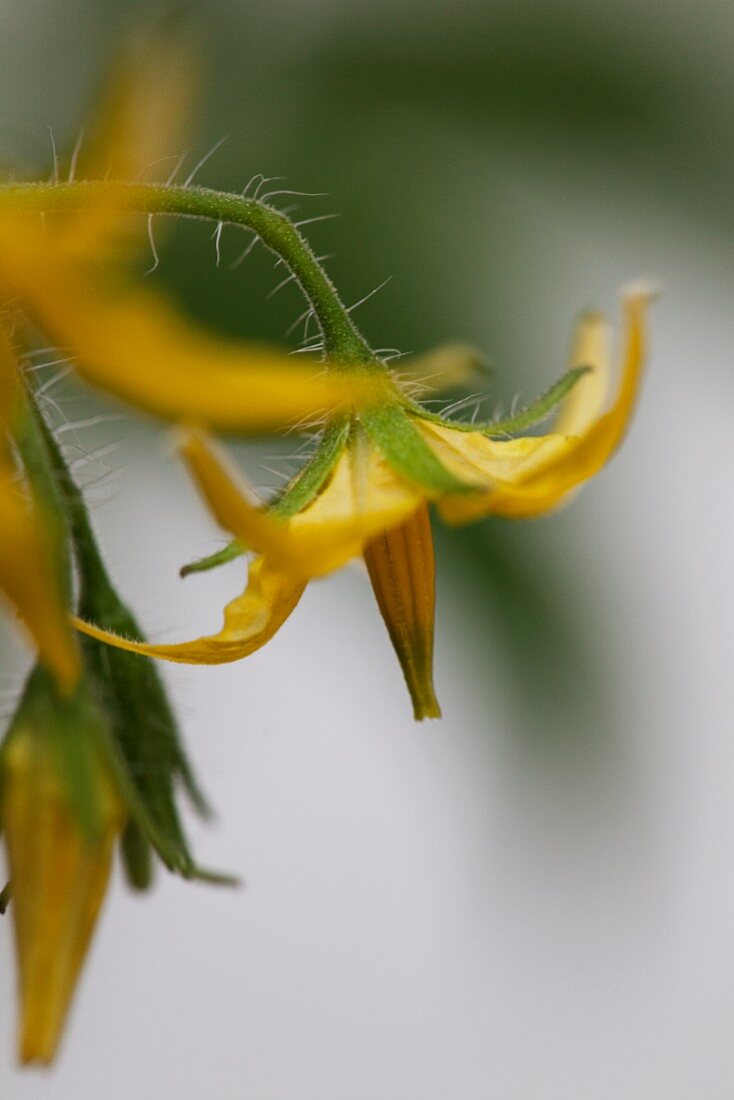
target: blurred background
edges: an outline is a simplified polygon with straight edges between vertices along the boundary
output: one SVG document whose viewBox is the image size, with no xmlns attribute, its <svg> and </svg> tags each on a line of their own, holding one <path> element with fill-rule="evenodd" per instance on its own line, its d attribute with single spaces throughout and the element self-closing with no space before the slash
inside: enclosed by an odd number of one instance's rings
<svg viewBox="0 0 734 1100">
<path fill-rule="evenodd" d="M 134 898 L 118 880 L 106 906 L 58 1065 L 46 1075 L 13 1067 L 14 981 L 9 924 L 0 926 L 0 1092 L 5 1098 L 175 1098 L 503 1100 L 592 1097 L 596 1100 L 729 1100 L 734 1093 L 734 647 L 731 640 L 734 287 L 734 22 L 726 0 L 558 0 L 425 0 L 420 6 L 391 0 L 211 0 L 188 11 L 203 66 L 200 114 L 190 166 L 225 134 L 228 139 L 200 171 L 199 182 L 239 191 L 256 172 L 329 197 L 302 199 L 298 216 L 342 215 L 308 230 L 348 303 L 393 277 L 357 314 L 375 346 L 419 352 L 452 338 L 484 348 L 492 368 L 488 413 L 533 396 L 562 370 L 576 313 L 590 305 L 616 315 L 618 287 L 631 278 L 653 276 L 664 290 L 654 312 L 650 371 L 632 433 L 615 461 L 566 511 L 531 525 L 494 522 L 439 534 L 437 684 L 445 720 L 417 727 L 366 578 L 356 568 L 312 586 L 290 623 L 264 651 L 229 669 L 165 668 L 192 754 L 219 815 L 214 826 L 191 825 L 200 859 L 244 874 L 247 887 L 235 893 L 160 878 L 152 897 Z M 242 564 L 180 583 L 177 566 L 220 545 L 221 538 L 174 463 L 166 435 L 155 425 L 117 420 L 81 437 L 85 450 L 122 441 L 119 449 L 81 467 L 113 572 L 153 639 L 179 639 L 216 627 L 222 605 L 241 585 Z M 121 35 L 150 11 L 126 0 L 0 0 L 0 159 L 32 174 L 49 170 L 49 126 L 60 148 L 72 146 Z M 241 268 L 216 267 L 210 228 L 185 226 L 166 242 L 157 273 L 200 318 L 230 332 L 279 340 L 302 308 L 292 286 L 268 299 L 281 274 L 258 248 Z M 4 710 L 21 684 L 23 660 L 8 632 L 2 637 Z M 273 482 L 273 444 L 241 446 L 240 457 L 260 485 Z M 90 398 L 62 383 L 53 396 L 71 419 L 92 406 Z M 224 231 L 223 260 L 235 259 L 242 241 Z"/>
</svg>

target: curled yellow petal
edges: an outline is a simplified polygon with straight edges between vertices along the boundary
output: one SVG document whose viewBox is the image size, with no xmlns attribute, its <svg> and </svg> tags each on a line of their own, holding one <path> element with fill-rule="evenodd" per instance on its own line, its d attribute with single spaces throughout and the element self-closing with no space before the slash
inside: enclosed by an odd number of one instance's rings
<svg viewBox="0 0 734 1100">
<path fill-rule="evenodd" d="M 490 439 L 480 433 L 460 433 L 424 421 L 421 426 L 444 464 L 459 474 L 483 477 L 487 487 L 485 493 L 446 497 L 439 504 L 442 516 L 450 522 L 464 522 L 486 514 L 495 514 L 513 518 L 531 518 L 548 512 L 559 506 L 581 483 L 598 472 L 609 459 L 623 438 L 636 401 L 645 355 L 645 322 L 650 293 L 640 291 L 627 296 L 623 303 L 625 327 L 621 373 L 617 394 L 610 408 L 601 415 L 594 415 L 601 402 L 606 371 L 603 332 L 600 320 L 587 320 L 588 329 L 582 335 L 587 356 L 595 346 L 600 357 L 598 362 L 589 364 L 595 369 L 578 383 L 579 393 L 574 399 L 574 391 L 569 395 L 570 407 L 559 415 L 559 428 L 574 428 L 577 434 L 562 434 L 559 430 L 543 436 L 503 441 Z"/>
<path fill-rule="evenodd" d="M 433 645 L 435 606 L 435 565 L 432 535 L 428 507 L 424 504 L 403 524 L 381 534 L 366 545 L 364 557 L 377 601 L 403 672 L 413 702 L 415 719 L 436 718 L 442 716 L 433 685 Z"/>
<path fill-rule="evenodd" d="M 358 437 L 345 447 L 326 485 L 312 503 L 289 519 L 282 519 L 266 508 L 255 507 L 208 443 L 200 435 L 190 434 L 181 450 L 207 503 L 218 522 L 238 538 L 245 546 L 265 555 L 274 567 L 303 578 L 315 577 L 331 572 L 362 553 L 365 544 L 380 532 L 399 525 L 421 505 L 423 497 L 418 491 L 397 475 L 367 440 Z"/>
<path fill-rule="evenodd" d="M 397 477 L 368 443 L 347 446 L 325 488 L 308 507 L 286 521 L 266 509 L 253 505 L 209 444 L 197 433 L 188 433 L 182 452 L 215 519 L 259 555 L 251 564 L 246 590 L 226 607 L 224 626 L 219 633 L 180 643 L 158 645 L 129 640 L 80 620 L 73 620 L 79 630 L 103 642 L 140 654 L 182 663 L 214 664 L 240 660 L 268 642 L 294 609 L 309 579 L 335 569 L 362 553 L 367 543 L 385 530 L 401 525 L 422 503 L 422 497 Z"/>
<path fill-rule="evenodd" d="M 84 831 L 68 800 L 68 795 L 55 764 L 55 752 L 47 739 L 18 729 L 5 749 L 3 764 L 2 820 L 12 886 L 12 904 L 20 982 L 21 1011 L 19 1053 L 22 1062 L 50 1063 L 56 1051 L 74 990 L 88 948 L 108 882 L 114 843 L 124 818 L 122 805 L 110 779 L 102 771 L 96 776 L 99 827 L 93 836 Z"/>
<path fill-rule="evenodd" d="M 229 603 L 224 610 L 224 625 L 217 634 L 200 637 L 186 642 L 159 645 L 132 641 L 80 620 L 74 620 L 76 627 L 84 633 L 105 643 L 134 653 L 179 663 L 206 664 L 221 664 L 235 661 L 251 654 L 271 639 L 296 606 L 305 587 L 305 582 L 296 580 L 271 567 L 260 557 L 250 564 L 247 587 L 244 592 Z"/>
</svg>

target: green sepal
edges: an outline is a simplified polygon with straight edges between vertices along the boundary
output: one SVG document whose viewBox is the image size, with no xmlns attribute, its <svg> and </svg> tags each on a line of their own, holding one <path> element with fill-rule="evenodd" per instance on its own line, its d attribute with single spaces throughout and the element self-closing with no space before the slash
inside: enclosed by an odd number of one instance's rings
<svg viewBox="0 0 734 1100">
<path fill-rule="evenodd" d="M 88 679 L 99 706 L 110 723 L 106 735 L 108 755 L 132 817 L 146 839 L 168 867 L 187 877 L 201 877 L 218 881 L 219 876 L 197 868 L 190 854 L 176 804 L 176 786 L 180 781 L 197 811 L 207 817 L 209 810 L 181 745 L 177 724 L 160 677 L 153 661 L 103 644 L 91 638 L 83 638 L 82 645 Z M 140 641 L 145 639 L 134 617 L 117 594 L 102 560 L 81 492 L 70 475 L 57 444 L 41 416 L 36 419 L 55 477 L 56 483 L 72 535 L 80 582 L 79 613 L 104 628 Z M 129 878 L 139 886 L 143 880 L 139 848 L 122 847 Z"/>
<path fill-rule="evenodd" d="M 124 829 L 120 842 L 120 851 L 128 884 L 134 890 L 142 892 L 150 888 L 153 880 L 153 872 L 152 847 L 143 830 L 135 819 L 129 819 Z"/>
<path fill-rule="evenodd" d="M 168 869 L 184 878 L 222 885 L 236 886 L 241 883 L 237 877 L 201 867 L 192 859 L 186 847 L 162 829 L 150 810 L 138 787 L 132 778 L 127 762 L 115 737 L 111 733 L 106 741 L 107 759 L 131 818 L 136 822 L 142 833 Z"/>
<path fill-rule="evenodd" d="M 33 397 L 25 387 L 18 387 L 18 396 L 13 418 L 13 433 L 15 442 L 34 497 L 43 509 L 44 524 L 51 549 L 60 591 L 71 604 L 72 575 L 68 528 L 62 498 L 49 461 L 45 437 L 45 427 Z"/>
<path fill-rule="evenodd" d="M 92 696 L 84 679 L 80 681 L 72 695 L 66 697 L 60 693 L 53 675 L 39 663 L 30 672 L 18 706 L 5 736 L 0 754 L 0 777 L 4 770 L 4 756 L 12 742 L 19 738 L 30 738 L 48 753 L 46 758 L 65 789 L 70 810 L 74 813 L 81 828 L 89 836 L 96 839 L 103 830 L 104 821 L 99 776 L 105 761 L 105 719 Z"/>
<path fill-rule="evenodd" d="M 388 402 L 363 411 L 360 415 L 365 430 L 390 465 L 407 480 L 433 494 L 456 493 L 475 491 L 477 486 L 461 481 L 441 463 L 403 408 L 395 402 Z"/>
<path fill-rule="evenodd" d="M 108 646 L 91 638 L 83 637 L 82 645 L 87 661 L 97 680 L 107 684 L 114 694 L 115 730 L 132 771 L 143 779 L 162 772 L 170 777 L 181 781 L 193 806 L 202 817 L 209 817 L 210 809 L 182 747 L 178 727 L 159 673 L 152 659 Z M 146 639 L 130 610 L 114 595 L 115 606 L 110 603 L 110 593 L 104 601 L 86 592 L 80 601 L 79 615 L 103 629 L 144 644 Z"/>
<path fill-rule="evenodd" d="M 316 450 L 306 465 L 285 488 L 282 493 L 272 504 L 271 511 L 280 518 L 287 519 L 304 510 L 322 490 L 331 474 L 347 442 L 350 428 L 348 419 L 340 418 L 327 426 Z"/>
<path fill-rule="evenodd" d="M 518 413 L 508 418 L 491 422 L 472 423 L 452 420 L 431 412 L 416 403 L 410 404 L 411 411 L 420 418 L 458 431 L 482 433 L 490 437 L 511 435 L 535 426 L 552 413 L 584 374 L 588 373 L 589 367 L 583 366 L 569 369 L 544 393 Z"/>
<path fill-rule="evenodd" d="M 175 801 L 175 781 L 181 779 L 196 809 L 206 817 L 210 810 L 197 785 L 179 742 L 176 724 L 157 670 L 151 660 L 84 637 L 82 644 L 87 666 L 94 680 L 98 696 L 110 718 L 113 737 L 119 756 L 113 761 L 117 777 L 122 784 L 131 817 L 145 838 L 169 868 L 187 877 L 197 877 L 197 868 L 189 849 Z M 85 605 L 80 610 L 104 628 L 140 640 L 144 638 L 133 617 L 121 606 L 115 614 L 101 614 Z M 143 876 L 140 866 L 140 843 L 133 847 L 129 843 L 122 846 L 128 878 L 138 889 L 143 888 Z M 122 768 L 128 781 L 122 781 Z"/>
<path fill-rule="evenodd" d="M 183 578 L 196 573 L 205 572 L 230 562 L 240 557 L 247 551 L 238 539 L 233 539 L 226 545 L 210 555 L 191 562 L 181 567 L 179 575 Z"/>
<path fill-rule="evenodd" d="M 271 505 L 271 512 L 281 518 L 287 519 L 306 508 L 321 491 L 332 472 L 347 441 L 349 433 L 348 420 L 340 419 L 327 426 L 317 448 L 308 462 Z M 246 548 L 238 539 L 234 539 L 221 549 L 208 556 L 184 565 L 179 572 L 182 577 L 216 568 L 238 558 L 246 552 Z"/>
</svg>

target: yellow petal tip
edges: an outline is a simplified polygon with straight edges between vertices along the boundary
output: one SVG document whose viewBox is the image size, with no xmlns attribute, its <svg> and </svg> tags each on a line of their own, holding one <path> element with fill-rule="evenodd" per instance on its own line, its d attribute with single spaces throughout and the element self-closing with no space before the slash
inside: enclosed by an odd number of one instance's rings
<svg viewBox="0 0 734 1100">
<path fill-rule="evenodd" d="M 624 302 L 629 302 L 640 301 L 651 302 L 657 299 L 662 293 L 662 287 L 658 282 L 651 278 L 642 278 L 628 282 L 621 287 L 619 292 L 620 296 Z"/>
</svg>

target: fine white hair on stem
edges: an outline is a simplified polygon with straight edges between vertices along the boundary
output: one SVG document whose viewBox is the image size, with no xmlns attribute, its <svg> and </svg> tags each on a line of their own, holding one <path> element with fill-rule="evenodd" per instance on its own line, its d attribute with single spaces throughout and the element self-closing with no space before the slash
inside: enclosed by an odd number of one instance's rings
<svg viewBox="0 0 734 1100">
<path fill-rule="evenodd" d="M 155 271 L 158 267 L 160 262 L 155 240 L 153 226 L 153 215 L 149 213 L 147 220 L 147 229 L 148 237 L 153 257 L 153 262 L 150 268 L 144 273 L 148 275 Z"/>
<path fill-rule="evenodd" d="M 48 394 L 42 394 L 36 393 L 36 398 L 42 405 L 50 407 L 59 418 L 62 421 L 66 421 L 67 418 L 61 406 Z M 80 445 L 78 449 L 82 449 Z"/>
<path fill-rule="evenodd" d="M 224 226 L 224 221 L 219 221 L 213 234 L 213 238 L 215 242 L 216 262 L 216 266 L 219 267 L 221 263 L 221 239 Z"/>
<path fill-rule="evenodd" d="M 324 347 L 323 343 L 319 343 L 314 345 L 293 349 L 288 353 L 291 355 L 308 354 L 323 351 Z"/>
<path fill-rule="evenodd" d="M 271 290 L 267 296 L 268 300 L 272 299 L 278 292 L 291 282 L 295 281 L 297 277 L 295 273 L 291 273 L 282 280 Z"/>
<path fill-rule="evenodd" d="M 254 201 L 262 201 L 259 197 L 261 189 L 268 183 L 282 180 L 286 178 L 282 176 L 263 177 L 260 173 L 260 182 L 258 183 L 252 196 Z"/>
<path fill-rule="evenodd" d="M 188 151 L 184 151 L 178 158 L 175 163 L 171 172 L 166 181 L 166 186 L 171 186 L 182 167 L 188 155 Z"/>
<path fill-rule="evenodd" d="M 287 481 L 291 479 L 293 473 L 281 471 L 264 463 L 259 463 L 259 468 L 269 473 L 283 481 Z"/>
<path fill-rule="evenodd" d="M 310 439 L 306 444 L 287 454 L 265 454 L 261 456 L 261 462 L 268 462 L 281 463 L 285 462 L 294 463 L 302 463 L 307 456 L 304 453 L 304 446 L 310 446 Z"/>
<path fill-rule="evenodd" d="M 392 276 L 388 276 L 386 279 L 362 298 L 349 307 L 346 312 L 350 313 L 366 302 L 375 295 L 391 281 Z"/>
<path fill-rule="evenodd" d="M 339 213 L 333 213 L 329 214 L 325 214 L 301 220 L 301 221 L 293 223 L 296 228 L 300 228 L 307 225 L 323 221 L 339 218 L 342 215 Z"/>
<path fill-rule="evenodd" d="M 298 434 L 304 432 L 315 431 L 317 432 L 321 430 L 327 410 L 325 408 L 308 414 L 286 430 L 285 435 Z"/>
<path fill-rule="evenodd" d="M 317 316 L 315 310 L 312 309 L 306 317 L 304 324 L 303 335 L 301 342 L 301 345 L 306 345 L 310 341 L 322 339 L 323 333 L 318 324 Z M 309 329 L 312 321 L 316 323 L 318 328 L 317 334 L 309 335 Z"/>
<path fill-rule="evenodd" d="M 247 258 L 251 253 L 260 238 L 254 230 L 250 230 L 254 234 L 251 240 L 242 252 L 229 266 L 229 270 L 232 271 L 238 268 Z"/>
<path fill-rule="evenodd" d="M 442 415 L 447 416 L 461 411 L 476 402 L 480 403 L 487 399 L 487 395 L 480 393 L 474 393 L 451 403 L 443 408 Z"/>
<path fill-rule="evenodd" d="M 55 385 L 69 374 L 72 368 L 69 363 L 60 370 L 54 374 L 51 378 L 46 380 L 36 391 L 36 396 L 42 396 L 48 391 L 52 389 Z"/>
<path fill-rule="evenodd" d="M 69 464 L 71 469 L 75 472 L 79 469 L 93 462 L 100 462 L 110 455 L 115 453 L 125 447 L 127 442 L 126 440 L 118 440 L 99 447 L 92 451 L 72 460 Z"/>
<path fill-rule="evenodd" d="M 86 453 L 77 433 L 78 429 L 84 421 L 73 424 L 62 407 L 48 395 L 37 389 L 35 396 L 43 405 L 52 408 L 58 418 L 58 422 L 54 424 L 47 421 L 49 429 L 57 439 L 68 431 L 72 433 L 72 445 L 82 453 Z M 59 441 L 59 446 L 63 448 L 64 444 Z M 105 416 L 111 414 L 99 414 Z"/>
<path fill-rule="evenodd" d="M 107 504 L 113 499 L 115 490 L 120 479 L 122 470 L 118 468 L 107 467 L 95 476 L 89 477 L 84 475 L 83 486 L 85 496 L 97 506 Z M 102 487 L 105 491 L 103 496 L 99 491 Z"/>
<path fill-rule="evenodd" d="M 310 305 L 287 329 L 284 334 L 285 339 L 286 338 L 291 335 L 300 324 L 305 321 L 313 313 L 313 309 Z"/>
<path fill-rule="evenodd" d="M 63 348 L 56 345 L 48 346 L 31 350 L 25 353 L 26 358 L 33 358 L 64 350 Z"/>
<path fill-rule="evenodd" d="M 308 192 L 286 189 L 282 189 L 269 192 L 261 196 L 259 201 L 263 203 L 267 203 L 269 199 L 281 195 L 286 195 L 300 197 L 328 197 L 328 193 L 318 193 Z"/>
<path fill-rule="evenodd" d="M 249 190 L 252 185 L 258 180 L 262 181 L 264 178 L 262 173 L 257 173 L 251 177 L 251 178 L 242 190 L 241 195 L 242 197 L 246 197 Z"/>
<path fill-rule="evenodd" d="M 118 422 L 124 422 L 128 420 L 127 416 L 123 414 L 105 413 L 100 413 L 95 415 L 73 421 L 66 421 L 53 428 L 54 434 L 57 437 L 70 431 L 75 432 L 79 430 L 96 427 L 103 424 Z"/>
<path fill-rule="evenodd" d="M 206 154 L 200 158 L 184 181 L 183 186 L 186 187 L 190 186 L 198 172 L 219 149 L 225 142 L 228 136 L 224 135 L 212 146 Z"/>
<path fill-rule="evenodd" d="M 54 133 L 52 128 L 49 124 L 47 127 L 50 139 L 52 151 L 53 169 L 53 180 L 54 184 L 59 184 L 59 164 L 56 143 Z"/>
<path fill-rule="evenodd" d="M 85 135 L 85 128 L 80 128 L 70 159 L 68 174 L 67 178 L 69 182 L 73 182 L 75 178 L 78 161 Z"/>
<path fill-rule="evenodd" d="M 45 361 L 34 365 L 32 364 L 25 364 L 23 369 L 27 372 L 32 373 L 38 372 L 63 363 L 67 363 L 71 360 L 69 356 L 65 356 L 49 361 Z"/>
<path fill-rule="evenodd" d="M 141 181 L 145 180 L 149 172 L 158 165 L 167 163 L 175 159 L 175 155 L 168 155 L 154 159 L 141 168 L 137 179 Z"/>
</svg>

